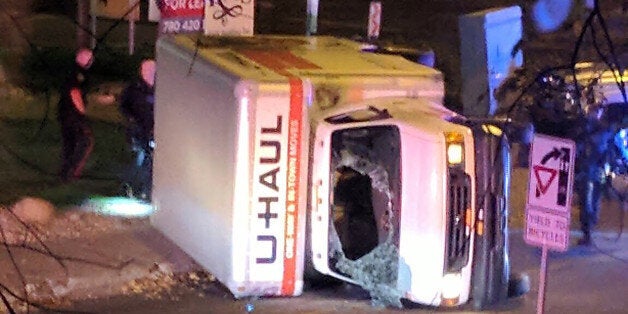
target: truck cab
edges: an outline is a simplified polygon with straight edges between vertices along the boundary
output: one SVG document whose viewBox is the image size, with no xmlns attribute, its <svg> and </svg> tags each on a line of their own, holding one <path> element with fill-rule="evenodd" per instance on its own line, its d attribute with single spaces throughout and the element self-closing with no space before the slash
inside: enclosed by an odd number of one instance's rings
<svg viewBox="0 0 628 314">
<path fill-rule="evenodd" d="M 398 268 L 396 288 L 403 292 L 404 297 L 422 304 L 439 305 L 443 304 L 456 305 L 466 302 L 470 289 L 472 242 L 474 205 L 472 201 L 475 174 L 472 131 L 465 127 L 447 121 L 456 114 L 428 101 L 403 98 L 380 98 L 354 104 L 350 107 L 330 112 L 315 123 L 315 140 L 312 144 L 312 192 L 310 213 L 313 265 L 317 271 L 355 284 L 361 284 L 339 269 L 342 264 L 363 259 L 370 263 L 390 263 L 387 267 Z M 368 254 L 381 245 L 394 245 L 398 250 L 398 258 L 373 258 Z"/>
</svg>

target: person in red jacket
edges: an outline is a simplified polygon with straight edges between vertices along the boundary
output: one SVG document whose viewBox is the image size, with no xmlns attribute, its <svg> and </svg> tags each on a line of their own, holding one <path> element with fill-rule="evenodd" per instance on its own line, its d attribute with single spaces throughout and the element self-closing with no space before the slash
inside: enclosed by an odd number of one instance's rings
<svg viewBox="0 0 628 314">
<path fill-rule="evenodd" d="M 69 182 L 80 178 L 81 174 L 86 162 L 92 151 L 94 144 L 94 140 L 93 133 L 86 115 L 86 93 L 88 81 L 88 71 L 92 64 L 93 60 L 93 53 L 90 49 L 82 48 L 76 53 L 75 66 L 71 74 L 66 80 L 61 89 L 57 117 L 61 127 L 62 143 L 62 163 L 60 173 L 60 179 L 64 182 Z"/>
</svg>

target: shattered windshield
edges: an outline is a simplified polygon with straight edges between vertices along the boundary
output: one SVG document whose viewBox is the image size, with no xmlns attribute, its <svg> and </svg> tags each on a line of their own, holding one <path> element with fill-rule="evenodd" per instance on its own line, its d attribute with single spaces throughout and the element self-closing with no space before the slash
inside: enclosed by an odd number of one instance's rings
<svg viewBox="0 0 628 314">
<path fill-rule="evenodd" d="M 337 130 L 332 135 L 331 150 L 331 202 L 328 262 L 330 269 L 351 278 L 370 293 L 373 305 L 401 307 L 402 292 L 397 289 L 399 229 L 400 172 L 400 139 L 399 130 L 394 126 L 370 126 Z"/>
</svg>

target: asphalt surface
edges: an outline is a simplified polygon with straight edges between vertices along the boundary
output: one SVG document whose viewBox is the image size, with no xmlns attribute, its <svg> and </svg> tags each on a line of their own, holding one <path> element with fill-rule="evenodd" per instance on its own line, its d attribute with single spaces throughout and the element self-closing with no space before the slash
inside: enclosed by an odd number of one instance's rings
<svg viewBox="0 0 628 314">
<path fill-rule="evenodd" d="M 85 301 L 71 305 L 72 310 L 102 313 L 242 313 L 250 312 L 257 313 L 420 313 L 446 312 L 479 313 L 468 306 L 446 310 L 414 306 L 402 310 L 373 308 L 361 292 L 341 286 L 328 287 L 315 290 L 306 290 L 302 296 L 289 298 L 274 298 L 234 300 L 222 286 L 216 283 L 192 287 L 189 283 L 177 285 L 157 296 L 144 294 L 115 296 L 103 299 Z M 625 313 L 628 309 L 628 288 L 626 284 L 628 267 L 628 237 L 625 233 L 618 241 L 615 233 L 596 233 L 595 238 L 596 247 L 573 247 L 565 253 L 550 253 L 548 259 L 547 285 L 545 299 L 545 313 Z M 521 230 L 511 233 L 511 255 L 513 271 L 517 273 L 523 273 L 529 276 L 531 291 L 523 296 L 507 300 L 500 304 L 482 311 L 488 313 L 535 313 L 537 309 L 539 274 L 541 250 L 523 243 Z"/>
<path fill-rule="evenodd" d="M 400 313 L 419 313 L 446 312 L 477 313 L 470 305 L 448 310 L 423 307 L 409 304 L 404 310 L 373 308 L 364 291 L 344 285 L 305 289 L 303 296 L 235 300 L 229 291 L 147 223 L 146 219 L 125 219 L 87 216 L 83 219 L 94 219 L 90 225 L 104 224 L 109 227 L 86 233 L 81 237 L 59 243 L 54 241 L 48 246 L 58 255 L 68 257 L 67 277 L 55 262 L 42 254 L 20 255 L 18 259 L 29 260 L 29 266 L 22 269 L 31 287 L 44 286 L 50 289 L 40 289 L 36 299 L 63 311 L 98 313 L 244 313 L 248 311 L 256 313 Z M 601 212 L 601 220 L 594 238 L 594 246 L 584 247 L 575 244 L 580 234 L 577 230 L 577 224 L 573 224 L 568 252 L 549 252 L 545 302 L 545 313 L 628 313 L 628 232 L 620 232 L 620 212 L 616 202 L 605 202 Z M 526 168 L 516 168 L 513 175 L 513 193 L 510 220 L 510 254 L 512 273 L 525 275 L 529 281 L 530 291 L 521 297 L 509 299 L 484 311 L 490 313 L 535 313 L 537 309 L 541 255 L 541 250 L 523 242 L 523 205 L 525 201 L 525 191 L 519 188 L 527 182 L 528 173 Z M 15 272 L 5 265 L 0 270 L 3 284 L 7 284 L 6 278 L 12 276 L 16 285 Z M 576 219 L 578 210 L 577 201 L 571 216 Z M 7 257 L 0 256 L 7 264 Z"/>
</svg>

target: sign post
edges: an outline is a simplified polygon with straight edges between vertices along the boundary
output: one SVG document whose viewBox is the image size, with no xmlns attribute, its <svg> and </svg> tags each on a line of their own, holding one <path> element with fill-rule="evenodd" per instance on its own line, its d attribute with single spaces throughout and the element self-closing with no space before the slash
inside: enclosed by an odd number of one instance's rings
<svg viewBox="0 0 628 314">
<path fill-rule="evenodd" d="M 381 23 L 382 5 L 380 1 L 371 1 L 369 9 L 369 15 L 367 32 L 367 36 L 368 40 L 375 40 L 380 36 Z"/>
<path fill-rule="evenodd" d="M 128 47 L 129 55 L 133 55 L 135 48 L 135 22 L 140 19 L 140 0 L 116 1 L 103 1 L 91 0 L 90 5 L 91 11 L 90 13 L 91 17 L 90 30 L 92 34 L 91 39 L 90 46 L 93 50 L 97 44 L 97 17 L 104 17 L 114 19 L 125 19 L 129 22 L 128 35 Z"/>
<path fill-rule="evenodd" d="M 544 307 L 547 267 L 547 253 L 549 249 L 557 251 L 564 251 L 568 250 L 571 202 L 574 178 L 575 148 L 575 143 L 570 140 L 538 134 L 533 138 L 530 159 L 530 173 L 526 207 L 524 240 L 527 244 L 541 247 L 542 251 L 538 298 L 537 303 L 537 313 L 543 313 Z"/>
<path fill-rule="evenodd" d="M 307 4 L 306 35 L 308 36 L 315 35 L 317 32 L 317 24 L 318 14 L 319 0 L 307 0 Z"/>
<path fill-rule="evenodd" d="M 129 25 L 128 30 L 129 33 L 128 38 L 128 47 L 129 55 L 133 55 L 135 50 L 135 24 L 136 20 L 139 20 L 140 10 L 140 0 L 129 0 L 129 9 L 131 9 L 134 11 L 130 15 L 126 17 L 128 21 Z"/>
</svg>

